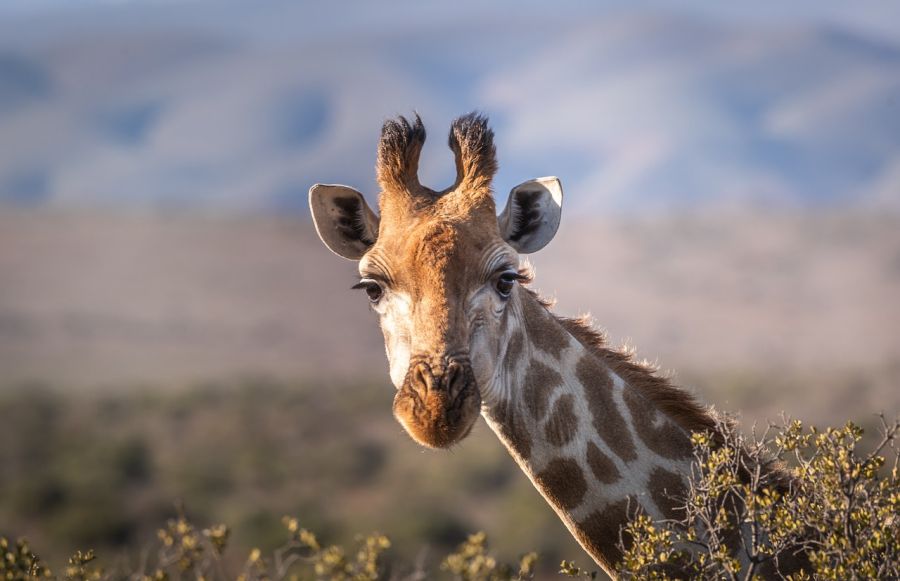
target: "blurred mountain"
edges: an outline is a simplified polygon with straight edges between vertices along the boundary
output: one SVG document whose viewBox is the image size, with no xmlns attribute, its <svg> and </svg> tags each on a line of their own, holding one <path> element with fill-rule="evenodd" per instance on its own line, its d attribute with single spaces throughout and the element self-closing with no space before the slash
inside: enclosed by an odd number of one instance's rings
<svg viewBox="0 0 900 581">
<path fill-rule="evenodd" d="M 308 221 L 299 217 L 114 214 L 38 210 L 0 212 L 0 385 L 31 379 L 65 385 L 170 384 L 262 374 L 283 379 L 301 377 L 324 381 L 365 379 L 388 382 L 383 340 L 365 297 L 349 288 L 358 278 L 355 263 L 334 257 L 320 242 Z M 900 216 L 841 211 L 830 213 L 769 213 L 679 217 L 581 218 L 569 214 L 554 242 L 532 258 L 537 273 L 535 287 L 546 296 L 559 298 L 559 313 L 572 317 L 590 311 L 615 344 L 631 338 L 642 355 L 687 375 L 749 370 L 777 377 L 789 372 L 818 373 L 832 378 L 848 369 L 867 370 L 868 374 L 900 377 L 900 308 Z"/>
<path fill-rule="evenodd" d="M 726 18 L 712 9 L 643 11 L 605 3 L 589 6 L 564 1 L 550 13 L 533 4 L 497 3 L 486 8 L 467 1 L 457 6 L 427 9 L 411 3 L 246 3 L 168 2 L 87 3 L 76 10 L 65 3 L 43 2 L 44 9 L 7 9 L 0 17 L 0 203 L 18 206 L 211 209 L 234 211 L 304 211 L 306 190 L 313 182 L 342 182 L 373 194 L 375 145 L 383 118 L 420 111 L 432 136 L 423 157 L 423 181 L 441 187 L 451 181 L 452 162 L 443 137 L 452 117 L 474 108 L 488 112 L 496 129 L 501 168 L 498 193 L 534 175 L 561 175 L 571 208 L 583 211 L 643 211 L 743 206 L 900 208 L 900 43 L 865 30 L 806 18 Z"/>
</svg>

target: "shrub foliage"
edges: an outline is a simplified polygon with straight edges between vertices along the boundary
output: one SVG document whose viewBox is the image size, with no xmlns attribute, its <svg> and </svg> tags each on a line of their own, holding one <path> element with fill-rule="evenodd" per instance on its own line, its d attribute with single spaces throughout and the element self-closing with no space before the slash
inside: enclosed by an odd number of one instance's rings
<svg viewBox="0 0 900 581">
<path fill-rule="evenodd" d="M 718 434 L 693 434 L 695 461 L 692 482 L 683 498 L 676 498 L 681 517 L 658 522 L 639 512 L 620 532 L 620 547 L 624 553 L 618 572 L 625 579 L 715 579 L 750 580 L 765 576 L 791 560 L 804 566 L 788 579 L 900 579 L 900 490 L 897 473 L 900 454 L 894 444 L 900 430 L 900 419 L 888 424 L 881 416 L 880 438 L 871 452 L 861 455 L 857 449 L 864 431 L 852 423 L 822 431 L 790 420 L 759 435 L 744 436 L 727 421 L 720 422 Z M 490 553 L 484 532 L 474 534 L 440 562 L 440 572 L 429 571 L 424 558 L 406 566 L 386 557 L 392 543 L 378 532 L 359 538 L 352 548 L 323 544 L 294 517 L 284 517 L 285 540 L 283 545 L 266 556 L 256 547 L 236 568 L 224 557 L 231 531 L 224 524 L 199 529 L 182 514 L 160 529 L 155 549 L 144 552 L 139 564 L 103 569 L 92 551 L 76 552 L 62 570 L 55 574 L 32 550 L 27 541 L 0 538 L 0 579 L 33 581 L 51 579 L 81 581 L 125 578 L 143 581 L 233 579 L 240 581 L 311 579 L 335 581 L 422 580 L 442 574 L 462 581 L 507 581 L 533 579 L 537 553 L 527 553 L 515 563 L 504 563 Z M 574 562 L 562 561 L 559 573 L 568 577 L 596 578 L 598 572 L 579 568 Z M 742 560 L 734 550 L 736 538 L 746 555 Z"/>
<path fill-rule="evenodd" d="M 784 421 L 780 427 L 771 426 L 763 434 L 746 437 L 726 422 L 720 422 L 721 441 L 708 434 L 694 433 L 695 472 L 685 498 L 674 499 L 682 509 L 678 519 L 655 523 L 645 515 L 637 515 L 622 531 L 620 545 L 625 554 L 620 567 L 624 579 L 665 579 L 674 578 L 752 580 L 791 565 L 804 567 L 788 577 L 792 579 L 900 579 L 900 490 L 898 486 L 898 450 L 892 449 L 892 466 L 886 466 L 886 452 L 894 445 L 900 422 L 889 424 L 881 417 L 881 436 L 871 453 L 859 455 L 857 448 L 864 431 L 850 422 L 837 429 L 804 428 L 800 421 Z M 732 547 L 742 546 L 745 558 L 740 560 Z"/>
</svg>

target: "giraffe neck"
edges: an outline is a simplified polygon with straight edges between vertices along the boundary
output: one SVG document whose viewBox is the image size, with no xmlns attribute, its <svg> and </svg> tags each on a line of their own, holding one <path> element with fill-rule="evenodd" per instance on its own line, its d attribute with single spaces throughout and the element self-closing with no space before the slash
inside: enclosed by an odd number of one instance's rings
<svg viewBox="0 0 900 581">
<path fill-rule="evenodd" d="M 483 415 L 519 465 L 586 551 L 612 576 L 621 554 L 617 547 L 620 526 L 640 508 L 655 519 L 675 517 L 672 497 L 684 491 L 690 472 L 691 450 L 689 434 L 621 374 L 617 374 L 598 352 L 579 341 L 531 293 L 520 292 L 507 324 L 506 353 L 491 383 L 483 387 Z"/>
</svg>

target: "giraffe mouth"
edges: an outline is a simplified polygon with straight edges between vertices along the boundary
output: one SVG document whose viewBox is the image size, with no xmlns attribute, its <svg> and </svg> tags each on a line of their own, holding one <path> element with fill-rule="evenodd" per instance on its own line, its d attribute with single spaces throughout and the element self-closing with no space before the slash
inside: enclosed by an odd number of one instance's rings
<svg viewBox="0 0 900 581">
<path fill-rule="evenodd" d="M 412 438 L 419 443 L 430 448 L 446 448 L 467 437 L 480 414 L 481 396 L 471 368 L 466 361 L 451 361 L 443 372 L 436 375 L 427 363 L 421 362 L 411 365 L 403 385 L 396 393 L 393 404 L 394 415 Z"/>
</svg>

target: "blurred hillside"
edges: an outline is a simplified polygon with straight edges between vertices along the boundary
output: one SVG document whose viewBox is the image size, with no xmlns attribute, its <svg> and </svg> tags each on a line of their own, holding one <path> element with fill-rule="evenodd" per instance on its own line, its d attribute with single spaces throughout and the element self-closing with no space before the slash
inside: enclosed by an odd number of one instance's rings
<svg viewBox="0 0 900 581">
<path fill-rule="evenodd" d="M 65 386 L 180 385 L 210 379 L 225 380 L 242 375 L 311 380 L 387 380 L 387 367 L 377 323 L 364 297 L 348 288 L 356 281 L 355 264 L 335 257 L 318 240 L 309 220 L 265 217 L 63 213 L 22 211 L 0 214 L 0 362 L 4 384 L 35 379 Z M 538 273 L 534 287 L 559 300 L 558 312 L 571 316 L 589 311 L 617 344 L 629 339 L 640 355 L 678 372 L 682 381 L 706 387 L 712 377 L 729 384 L 735 374 L 761 389 L 784 375 L 897 379 L 900 368 L 900 221 L 896 216 L 857 212 L 806 214 L 772 213 L 618 219 L 565 218 L 557 239 L 531 259 Z M 853 380 L 810 401 L 803 395 L 781 391 L 773 402 L 720 399 L 714 386 L 706 398 L 727 408 L 774 413 L 784 409 L 822 421 L 827 409 L 849 410 L 840 401 L 851 396 L 862 411 L 900 409 L 900 392 L 863 389 Z"/>
<path fill-rule="evenodd" d="M 384 117 L 420 111 L 432 136 L 424 152 L 423 181 L 440 188 L 451 182 L 452 163 L 443 141 L 451 118 L 476 108 L 492 116 L 500 155 L 499 192 L 536 175 L 562 175 L 571 209 L 642 211 L 706 207 L 900 207 L 900 33 L 898 8 L 883 2 L 815 2 L 815 10 L 758 3 L 750 10 L 700 2 L 627 9 L 614 3 L 554 2 L 552 11 L 539 3 L 467 1 L 439 8 L 412 3 L 176 2 L 15 2 L 0 10 L 0 202 L 11 206 L 189 208 L 305 212 L 305 192 L 315 182 L 347 183 L 372 194 L 375 144 Z"/>
<path fill-rule="evenodd" d="M 529 549 L 541 549 L 544 572 L 553 572 L 563 556 L 581 557 L 581 550 L 488 429 L 481 423 L 458 454 L 425 450 L 410 440 L 388 412 L 392 393 L 375 383 L 280 383 L 256 379 L 199 385 L 176 392 L 145 389 L 76 395 L 31 384 L 0 392 L 0 519 L 0 536 L 27 536 L 39 553 L 57 569 L 75 549 L 96 548 L 107 566 L 135 570 L 144 551 L 180 503 L 197 524 L 227 523 L 234 530 L 233 549 L 225 555 L 232 570 L 241 564 L 252 546 L 268 553 L 286 541 L 281 516 L 296 515 L 303 526 L 316 530 L 326 542 L 351 543 L 357 534 L 378 530 L 390 535 L 397 545 L 391 552 L 407 564 L 426 558 L 430 567 L 472 531 L 486 529 L 503 555 L 512 558 Z"/>
</svg>

